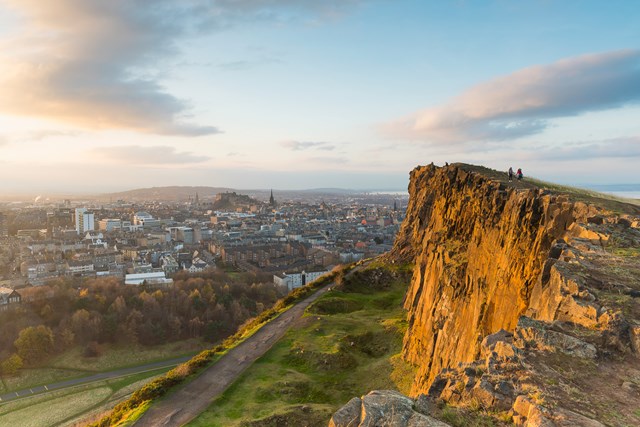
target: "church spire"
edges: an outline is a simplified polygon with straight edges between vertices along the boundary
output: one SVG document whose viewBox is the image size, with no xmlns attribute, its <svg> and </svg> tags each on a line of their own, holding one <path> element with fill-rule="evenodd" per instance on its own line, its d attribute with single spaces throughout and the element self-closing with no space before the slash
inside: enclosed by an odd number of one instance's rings
<svg viewBox="0 0 640 427">
<path fill-rule="evenodd" d="M 269 203 L 271 206 L 275 206 L 275 202 L 273 194 L 273 190 L 271 188 Z"/>
</svg>

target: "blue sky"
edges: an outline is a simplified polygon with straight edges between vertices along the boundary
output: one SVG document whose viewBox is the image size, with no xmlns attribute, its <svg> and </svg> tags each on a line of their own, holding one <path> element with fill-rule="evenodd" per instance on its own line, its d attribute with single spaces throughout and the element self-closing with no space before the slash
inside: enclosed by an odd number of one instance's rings
<svg viewBox="0 0 640 427">
<path fill-rule="evenodd" d="M 547 1 L 263 0 L 115 0 L 108 2 L 96 0 L 0 0 L 0 141 L 0 175 L 6 193 L 85 193 L 164 185 L 201 185 L 293 189 L 325 187 L 405 189 L 410 169 L 420 164 L 462 161 L 498 168 L 522 167 L 527 175 L 568 184 L 638 183 L 635 173 L 640 155 L 640 28 L 637 24 L 640 3 L 633 1 Z"/>
</svg>

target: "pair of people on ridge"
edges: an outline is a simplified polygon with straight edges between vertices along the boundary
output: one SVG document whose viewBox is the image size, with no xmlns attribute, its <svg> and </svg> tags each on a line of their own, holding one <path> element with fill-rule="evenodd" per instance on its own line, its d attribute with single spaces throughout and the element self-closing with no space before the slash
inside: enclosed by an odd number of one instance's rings
<svg viewBox="0 0 640 427">
<path fill-rule="evenodd" d="M 522 180 L 523 176 L 522 169 L 520 167 L 515 174 L 515 175 L 518 181 Z M 514 174 L 513 169 L 511 166 L 508 171 L 508 178 L 510 182 L 513 180 Z"/>
</svg>

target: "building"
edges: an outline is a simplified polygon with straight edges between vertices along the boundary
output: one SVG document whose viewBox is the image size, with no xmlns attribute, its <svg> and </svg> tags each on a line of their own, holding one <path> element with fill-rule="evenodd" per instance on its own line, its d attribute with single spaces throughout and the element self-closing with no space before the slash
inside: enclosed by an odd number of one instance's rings
<svg viewBox="0 0 640 427">
<path fill-rule="evenodd" d="M 8 227 L 7 220 L 6 216 L 2 213 L 0 213 L 0 238 L 4 237 L 8 237 Z"/>
<path fill-rule="evenodd" d="M 108 232 L 116 230 L 119 230 L 123 228 L 123 223 L 121 219 L 116 219 L 106 218 L 99 221 L 99 230 Z"/>
<path fill-rule="evenodd" d="M 66 262 L 66 269 L 68 275 L 75 275 L 80 276 L 91 275 L 95 274 L 94 271 L 94 266 L 93 261 L 89 260 L 70 260 Z"/>
<path fill-rule="evenodd" d="M 286 273 L 278 274 L 274 275 L 274 283 L 281 286 L 287 287 L 288 291 L 292 291 L 293 289 L 301 287 L 316 280 L 326 274 L 328 274 L 328 271 L 324 270 L 322 271 L 308 272 L 296 273 L 292 273 L 288 274 Z"/>
<path fill-rule="evenodd" d="M 143 273 L 126 274 L 125 279 L 125 285 L 141 285 L 143 284 L 159 286 L 169 286 L 173 284 L 173 280 L 165 277 L 165 271 L 151 271 L 153 272 Z"/>
<path fill-rule="evenodd" d="M 146 229 L 147 228 L 160 227 L 162 224 L 160 220 L 153 218 L 153 216 L 147 212 L 141 211 L 135 213 L 133 217 L 133 225 L 137 225 L 141 226 Z"/>
<path fill-rule="evenodd" d="M 5 287 L 0 287 L 0 311 L 7 310 L 12 305 L 21 303 L 21 295 L 16 291 L 12 289 Z"/>
<path fill-rule="evenodd" d="M 94 218 L 94 214 L 92 212 L 88 212 L 86 208 L 75 208 L 75 226 L 77 234 L 83 234 L 88 231 L 95 230 Z"/>
</svg>

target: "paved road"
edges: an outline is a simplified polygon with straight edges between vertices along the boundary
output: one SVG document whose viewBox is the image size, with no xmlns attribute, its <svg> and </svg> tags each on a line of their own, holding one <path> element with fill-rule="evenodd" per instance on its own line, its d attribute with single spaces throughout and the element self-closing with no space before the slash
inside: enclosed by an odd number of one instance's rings
<svg viewBox="0 0 640 427">
<path fill-rule="evenodd" d="M 137 427 L 181 426 L 192 420 L 201 413 L 228 387 L 234 382 L 241 373 L 273 346 L 302 315 L 304 311 L 314 300 L 327 291 L 333 284 L 328 284 L 317 292 L 288 310 L 272 321 L 266 324 L 252 336 L 231 350 L 205 371 L 197 378 L 166 398 L 152 406 L 133 426 Z"/>
<path fill-rule="evenodd" d="M 77 378 L 21 390 L 16 391 L 0 395 L 0 404 L 10 401 L 31 396 L 36 394 L 40 394 L 58 390 L 79 385 L 141 373 L 165 368 L 173 367 L 190 359 L 193 356 L 183 356 L 183 357 L 166 360 L 107 372 L 100 373 L 85 377 Z"/>
</svg>

